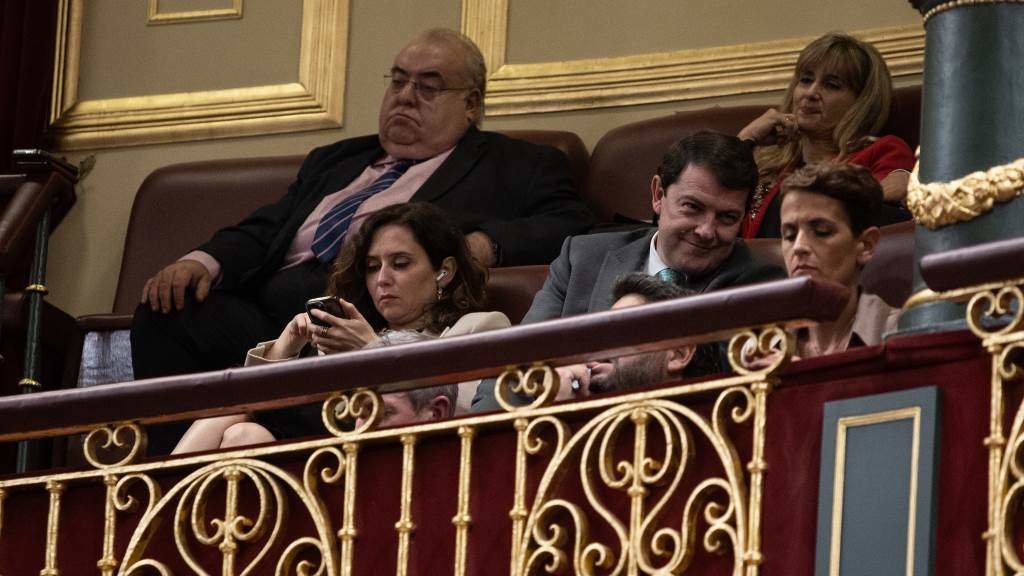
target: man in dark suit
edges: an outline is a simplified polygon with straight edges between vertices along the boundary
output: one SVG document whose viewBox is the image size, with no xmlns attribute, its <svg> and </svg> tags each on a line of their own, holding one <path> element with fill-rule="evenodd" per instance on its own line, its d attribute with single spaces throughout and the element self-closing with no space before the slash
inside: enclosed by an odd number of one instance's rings
<svg viewBox="0 0 1024 576">
<path fill-rule="evenodd" d="M 656 227 L 624 232 L 614 232 L 571 237 L 564 242 L 559 256 L 551 264 L 548 276 L 522 323 L 529 323 L 610 309 L 613 303 L 613 289 L 620 278 L 634 272 L 644 272 L 692 292 L 699 293 L 786 277 L 785 271 L 777 266 L 757 260 L 737 235 L 758 176 L 750 144 L 732 136 L 704 131 L 683 138 L 667 151 L 651 183 L 652 208 L 656 216 Z M 606 375 L 612 364 L 602 363 L 596 365 L 572 365 L 558 368 L 564 385 L 575 380 L 574 392 L 586 395 L 591 375 Z M 493 393 L 493 380 L 486 380 L 480 385 L 472 407 L 472 411 L 490 411 L 498 408 Z"/>
<path fill-rule="evenodd" d="M 367 215 L 387 205 L 407 201 L 428 201 L 446 209 L 465 231 L 473 255 L 486 266 L 549 262 L 566 236 L 584 231 L 593 223 L 589 212 L 575 194 L 567 159 L 559 151 L 479 130 L 476 126 L 482 116 L 486 74 L 482 54 L 469 39 L 452 30 L 432 29 L 417 37 L 396 56 L 381 105 L 378 135 L 348 139 L 311 151 L 286 195 L 279 202 L 259 209 L 238 225 L 218 231 L 209 242 L 161 270 L 146 283 L 132 330 L 133 361 L 136 379 L 242 365 L 246 350 L 260 341 L 275 338 L 288 320 L 303 309 L 304 300 L 323 293 L 327 273 L 347 230 L 356 229 Z"/>
</svg>

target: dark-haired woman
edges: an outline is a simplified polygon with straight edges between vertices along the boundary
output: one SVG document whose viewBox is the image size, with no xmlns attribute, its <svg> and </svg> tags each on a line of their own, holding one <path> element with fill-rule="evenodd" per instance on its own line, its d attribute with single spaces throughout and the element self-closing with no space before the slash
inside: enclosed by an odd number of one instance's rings
<svg viewBox="0 0 1024 576">
<path fill-rule="evenodd" d="M 427 203 L 408 203 L 387 207 L 371 215 L 339 254 L 335 270 L 328 282 L 327 295 L 337 297 L 345 317 L 333 316 L 319 309 L 309 312 L 327 325 L 315 325 L 306 313 L 295 315 L 276 340 L 260 344 L 248 352 L 246 366 L 297 358 L 307 347 L 321 354 L 339 353 L 362 348 L 377 341 L 381 332 L 388 330 L 418 330 L 444 337 L 483 331 L 510 326 L 508 318 L 500 312 L 480 312 L 484 304 L 486 272 L 470 255 L 464 236 L 442 211 Z M 286 409 L 257 414 L 251 423 L 247 414 L 204 419 L 194 423 L 175 449 L 176 453 L 258 443 L 322 432 L 318 405 L 303 410 Z"/>
</svg>

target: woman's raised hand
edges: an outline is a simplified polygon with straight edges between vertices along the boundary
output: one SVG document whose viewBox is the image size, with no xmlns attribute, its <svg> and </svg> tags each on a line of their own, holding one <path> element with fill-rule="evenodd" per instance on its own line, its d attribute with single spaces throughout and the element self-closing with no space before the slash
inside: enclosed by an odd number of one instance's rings
<svg viewBox="0 0 1024 576">
<path fill-rule="evenodd" d="M 797 125 L 795 115 L 783 113 L 774 108 L 770 108 L 764 113 L 741 130 L 737 136 L 742 140 L 752 140 L 757 145 L 772 145 L 788 141 L 797 136 L 799 129 Z"/>
<path fill-rule="evenodd" d="M 377 334 L 353 304 L 340 298 L 338 299 L 347 318 L 340 318 L 329 314 L 319 309 L 314 309 L 309 312 L 327 323 L 327 326 L 319 326 L 309 323 L 308 327 L 309 339 L 317 349 L 325 354 L 329 354 L 348 351 L 361 348 L 377 339 Z"/>
</svg>

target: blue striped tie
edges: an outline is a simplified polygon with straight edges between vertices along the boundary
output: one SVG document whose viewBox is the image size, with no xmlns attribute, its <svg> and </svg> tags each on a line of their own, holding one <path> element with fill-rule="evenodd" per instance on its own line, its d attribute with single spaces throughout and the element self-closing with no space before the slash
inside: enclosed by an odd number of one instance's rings
<svg viewBox="0 0 1024 576">
<path fill-rule="evenodd" d="M 323 217 L 317 227 L 311 248 L 317 259 L 327 264 L 334 259 L 339 249 L 341 242 L 345 235 L 354 216 L 363 202 L 394 184 L 415 161 L 411 160 L 397 160 L 387 171 L 371 184 L 340 202 L 329 210 Z"/>
</svg>

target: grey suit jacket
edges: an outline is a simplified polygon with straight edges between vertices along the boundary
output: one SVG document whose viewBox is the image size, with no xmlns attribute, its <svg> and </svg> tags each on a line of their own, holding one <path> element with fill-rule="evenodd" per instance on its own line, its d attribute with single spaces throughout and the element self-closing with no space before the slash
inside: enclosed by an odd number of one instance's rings
<svg viewBox="0 0 1024 576">
<path fill-rule="evenodd" d="M 632 272 L 645 270 L 651 239 L 657 229 L 650 228 L 626 232 L 616 232 L 570 237 L 563 244 L 559 257 L 551 264 L 548 277 L 522 322 L 529 323 L 610 309 L 612 302 L 612 291 L 618 278 Z M 752 283 L 785 278 L 785 272 L 777 266 L 756 260 L 742 240 L 738 240 L 730 255 L 719 268 L 703 276 L 686 278 L 683 286 L 699 293 Z"/>
</svg>

